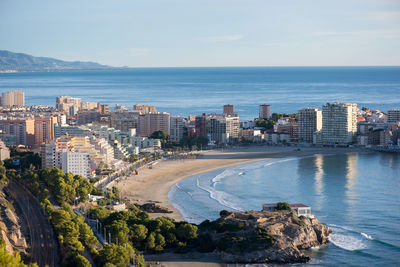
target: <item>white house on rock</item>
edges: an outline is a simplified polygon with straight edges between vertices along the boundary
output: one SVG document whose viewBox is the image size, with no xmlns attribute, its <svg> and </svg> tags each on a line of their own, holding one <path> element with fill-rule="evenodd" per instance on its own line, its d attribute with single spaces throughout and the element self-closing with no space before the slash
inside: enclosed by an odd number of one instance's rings
<svg viewBox="0 0 400 267">
<path fill-rule="evenodd" d="M 311 213 L 311 207 L 307 206 L 303 204 L 289 204 L 289 207 L 297 212 L 298 216 L 304 216 L 309 218 L 313 218 L 314 217 Z M 266 203 L 268 204 L 263 204 L 263 211 L 274 211 L 277 206 L 278 203 Z"/>
</svg>

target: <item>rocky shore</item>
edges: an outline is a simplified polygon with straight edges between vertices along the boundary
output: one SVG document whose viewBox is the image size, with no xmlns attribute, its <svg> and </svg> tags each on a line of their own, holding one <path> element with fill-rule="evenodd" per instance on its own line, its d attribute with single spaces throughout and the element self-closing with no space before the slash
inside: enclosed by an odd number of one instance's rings
<svg viewBox="0 0 400 267">
<path fill-rule="evenodd" d="M 306 262 L 311 259 L 304 254 L 304 250 L 328 243 L 328 235 L 332 232 L 329 227 L 321 223 L 315 218 L 307 218 L 303 216 L 298 217 L 296 212 L 291 210 L 285 210 L 283 211 L 256 211 L 225 213 L 217 220 L 212 222 L 206 221 L 199 226 L 201 237 L 206 243 L 209 249 L 213 249 L 213 253 L 219 257 L 223 262 L 230 263 L 266 263 L 270 262 L 283 263 L 291 263 Z"/>
</svg>

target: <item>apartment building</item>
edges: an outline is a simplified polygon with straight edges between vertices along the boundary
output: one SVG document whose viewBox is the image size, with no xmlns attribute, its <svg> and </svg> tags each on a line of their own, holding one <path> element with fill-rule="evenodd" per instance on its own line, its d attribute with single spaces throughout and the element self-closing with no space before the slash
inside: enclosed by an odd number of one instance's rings
<svg viewBox="0 0 400 267">
<path fill-rule="evenodd" d="M 90 177 L 89 159 L 89 155 L 88 153 L 72 151 L 64 150 L 60 152 L 59 152 L 61 159 L 62 164 L 61 162 L 63 172 L 66 173 L 71 173 L 75 175 L 79 175 L 86 178 Z"/>
<path fill-rule="evenodd" d="M 267 104 L 261 104 L 259 107 L 259 118 L 263 119 L 267 119 L 271 118 L 271 106 Z"/>
<path fill-rule="evenodd" d="M 38 117 L 34 117 L 34 131 L 35 145 L 39 145 L 44 142 L 52 140 L 54 140 L 55 136 L 54 131 L 54 127 L 57 123 L 58 119 L 57 117 L 49 116 L 42 116 Z"/>
<path fill-rule="evenodd" d="M 394 109 L 392 110 L 388 110 L 388 118 L 387 122 L 390 124 L 394 124 L 395 123 L 400 122 L 400 109 Z"/>
<path fill-rule="evenodd" d="M 299 142 L 312 143 L 313 141 L 313 136 L 314 132 L 323 130 L 322 129 L 322 111 L 318 109 L 314 108 L 307 108 L 300 110 L 298 114 L 298 138 Z"/>
<path fill-rule="evenodd" d="M 21 91 L 16 90 L 18 91 L 12 91 L 4 93 L 2 93 L 2 99 L 1 97 L 2 102 L 2 106 L 6 107 L 19 106 L 25 106 L 25 105 L 24 93 Z"/>
<path fill-rule="evenodd" d="M 137 135 L 147 137 L 145 136 L 150 136 L 153 132 L 161 130 L 166 132 L 169 136 L 170 134 L 170 115 L 167 113 L 163 112 L 161 113 L 151 113 L 141 114 L 139 117 L 139 122 L 137 131 Z"/>
<path fill-rule="evenodd" d="M 235 114 L 234 110 L 234 106 L 229 104 L 225 105 L 223 107 L 223 114 L 231 116 L 234 116 Z"/>
<path fill-rule="evenodd" d="M 184 127 L 184 118 L 180 116 L 176 116 L 176 115 L 170 117 L 170 134 L 169 138 L 171 141 L 178 142 L 182 139 L 183 135 Z"/>
<path fill-rule="evenodd" d="M 157 110 L 155 106 L 147 105 L 137 104 L 135 105 L 134 105 L 133 109 L 136 111 L 138 111 L 143 114 L 150 113 L 157 113 Z"/>
<path fill-rule="evenodd" d="M 322 127 L 322 143 L 329 145 L 344 145 L 351 144 L 354 140 L 355 135 L 357 131 L 357 104 L 347 103 L 334 103 L 332 104 L 328 103 L 322 107 L 322 118 L 323 122 Z"/>
<path fill-rule="evenodd" d="M 110 127 L 114 128 L 123 132 L 129 132 L 130 129 L 137 129 L 138 127 L 139 121 L 140 111 L 125 110 L 121 109 L 110 113 Z"/>
<path fill-rule="evenodd" d="M 61 96 L 56 98 L 56 109 L 63 112 L 67 113 L 69 115 L 76 115 L 77 113 L 81 108 L 81 98 L 75 98 L 68 96 Z"/>
<path fill-rule="evenodd" d="M 18 145 L 33 146 L 35 141 L 34 132 L 34 118 L 19 118 L 9 117 L 7 118 L 0 119 L 0 128 L 2 131 L 4 133 L 15 136 L 17 146 Z"/>
</svg>

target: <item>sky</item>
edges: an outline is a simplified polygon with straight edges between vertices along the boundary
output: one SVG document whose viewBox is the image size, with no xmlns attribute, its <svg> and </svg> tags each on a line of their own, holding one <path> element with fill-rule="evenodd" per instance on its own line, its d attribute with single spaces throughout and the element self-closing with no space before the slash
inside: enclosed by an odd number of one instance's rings
<svg viewBox="0 0 400 267">
<path fill-rule="evenodd" d="M 0 49 L 40 56 L 52 57 L 65 60 L 93 61 L 113 66 L 146 67 L 232 66 L 331 66 L 400 65 L 400 0 L 200 0 L 34 0 L 0 0 Z"/>
</svg>

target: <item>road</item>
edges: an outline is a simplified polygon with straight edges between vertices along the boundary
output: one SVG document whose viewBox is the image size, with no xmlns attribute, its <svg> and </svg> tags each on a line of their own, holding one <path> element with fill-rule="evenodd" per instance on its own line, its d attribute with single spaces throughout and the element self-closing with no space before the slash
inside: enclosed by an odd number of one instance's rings
<svg viewBox="0 0 400 267">
<path fill-rule="evenodd" d="M 32 262 L 36 262 L 41 267 L 46 265 L 51 267 L 58 266 L 58 250 L 52 227 L 39 202 L 35 196 L 27 190 L 20 184 L 12 180 L 11 181 L 7 188 L 11 198 L 16 202 L 22 211 L 28 225 L 30 233 Z"/>
</svg>

